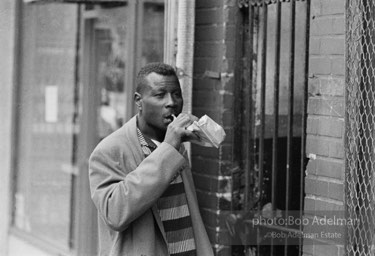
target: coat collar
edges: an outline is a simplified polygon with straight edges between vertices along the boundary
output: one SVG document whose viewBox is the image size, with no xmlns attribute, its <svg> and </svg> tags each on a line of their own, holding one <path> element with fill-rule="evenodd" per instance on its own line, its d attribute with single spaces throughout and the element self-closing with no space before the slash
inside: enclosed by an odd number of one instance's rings
<svg viewBox="0 0 375 256">
<path fill-rule="evenodd" d="M 123 127 L 125 130 L 125 134 L 127 138 L 127 140 L 133 145 L 132 149 L 135 160 L 138 167 L 142 161 L 143 161 L 145 157 L 140 143 L 138 139 L 137 130 L 137 115 L 136 115 L 130 119 Z M 163 236 L 164 240 L 167 246 L 167 241 L 165 231 L 158 211 L 156 207 L 156 205 L 153 205 L 151 209 L 158 226 Z"/>
</svg>

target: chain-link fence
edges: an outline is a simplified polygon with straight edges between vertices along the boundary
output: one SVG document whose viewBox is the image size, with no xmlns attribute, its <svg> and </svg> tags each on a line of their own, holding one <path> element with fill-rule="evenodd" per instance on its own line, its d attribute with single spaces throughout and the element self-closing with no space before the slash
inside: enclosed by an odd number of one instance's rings
<svg viewBox="0 0 375 256">
<path fill-rule="evenodd" d="M 347 44 L 347 57 L 346 62 L 347 66 L 346 81 L 346 168 L 346 203 L 348 218 L 354 220 L 352 225 L 347 225 L 347 232 L 346 251 L 347 255 L 355 255 L 362 256 L 375 254 L 375 159 L 375 143 L 374 139 L 375 133 L 375 2 L 372 0 L 347 0 L 347 11 L 346 15 L 347 25 L 347 32 L 346 36 Z"/>
</svg>

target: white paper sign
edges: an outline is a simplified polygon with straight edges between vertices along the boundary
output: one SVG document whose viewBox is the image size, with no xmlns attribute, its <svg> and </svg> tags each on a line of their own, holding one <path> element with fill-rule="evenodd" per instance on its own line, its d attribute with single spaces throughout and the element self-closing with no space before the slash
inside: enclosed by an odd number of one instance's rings
<svg viewBox="0 0 375 256">
<path fill-rule="evenodd" d="M 55 85 L 45 86 L 45 121 L 51 123 L 57 122 L 58 116 L 58 87 Z"/>
</svg>

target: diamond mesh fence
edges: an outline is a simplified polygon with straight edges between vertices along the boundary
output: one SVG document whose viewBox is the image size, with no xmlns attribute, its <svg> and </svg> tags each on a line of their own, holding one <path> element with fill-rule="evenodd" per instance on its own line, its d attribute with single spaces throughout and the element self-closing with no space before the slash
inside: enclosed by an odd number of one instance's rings
<svg viewBox="0 0 375 256">
<path fill-rule="evenodd" d="M 347 48 L 346 65 L 347 69 L 346 74 L 346 191 L 346 199 L 347 217 L 355 220 L 353 225 L 347 226 L 346 255 L 354 255 L 358 256 L 375 255 L 375 170 L 374 166 L 375 162 L 375 145 L 374 141 L 375 115 L 375 1 L 371 0 L 347 0 L 346 17 L 346 34 Z"/>
</svg>

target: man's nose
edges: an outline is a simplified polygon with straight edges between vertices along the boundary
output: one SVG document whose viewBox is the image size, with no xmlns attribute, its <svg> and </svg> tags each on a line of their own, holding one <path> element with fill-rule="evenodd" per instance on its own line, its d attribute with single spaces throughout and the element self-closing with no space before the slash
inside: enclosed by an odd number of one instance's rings
<svg viewBox="0 0 375 256">
<path fill-rule="evenodd" d="M 166 97 L 167 97 L 166 99 L 167 103 L 166 105 L 171 107 L 175 107 L 177 105 L 177 101 L 176 99 L 172 94 L 168 93 Z"/>
</svg>

